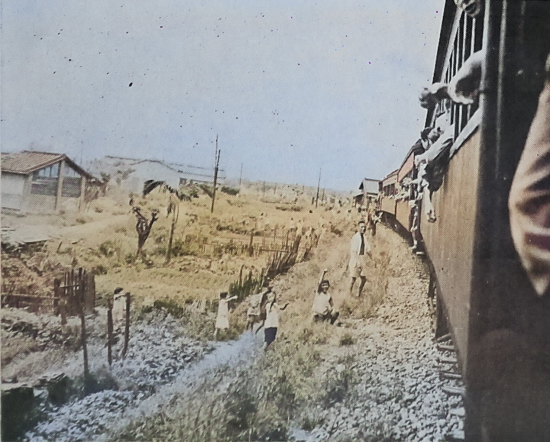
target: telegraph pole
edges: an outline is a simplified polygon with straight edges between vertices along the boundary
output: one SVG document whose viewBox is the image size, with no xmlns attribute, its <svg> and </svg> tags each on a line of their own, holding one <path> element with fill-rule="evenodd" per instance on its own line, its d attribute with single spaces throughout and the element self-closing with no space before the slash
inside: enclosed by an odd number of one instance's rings
<svg viewBox="0 0 550 442">
<path fill-rule="evenodd" d="M 216 142 L 215 161 L 214 176 L 213 187 L 212 202 L 211 209 L 211 213 L 213 213 L 214 209 L 215 197 L 216 193 L 217 179 L 219 167 L 220 154 L 220 150 L 218 148 L 218 134 L 216 137 Z"/>
<path fill-rule="evenodd" d="M 242 179 L 243 163 L 241 163 L 240 173 L 239 184 L 239 190 L 241 190 Z"/>
<path fill-rule="evenodd" d="M 320 188 L 321 174 L 321 170 L 323 169 L 320 169 L 318 183 L 315 202 L 315 205 L 316 209 L 318 205 L 319 193 Z"/>
</svg>

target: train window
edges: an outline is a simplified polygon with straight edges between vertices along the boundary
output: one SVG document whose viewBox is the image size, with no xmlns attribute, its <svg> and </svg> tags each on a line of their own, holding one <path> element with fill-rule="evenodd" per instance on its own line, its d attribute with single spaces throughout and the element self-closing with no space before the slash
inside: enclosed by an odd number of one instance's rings
<svg viewBox="0 0 550 442">
<path fill-rule="evenodd" d="M 469 57 L 474 53 L 482 49 L 483 41 L 483 17 L 479 16 L 475 18 L 469 16 L 461 10 L 457 9 L 448 44 L 446 58 L 443 64 L 443 68 L 438 77 L 442 82 L 449 83 L 453 77 Z M 455 132 L 454 136 L 456 143 L 452 150 L 453 154 L 456 151 L 466 136 L 479 124 L 480 118 L 476 113 L 479 107 L 477 102 L 471 105 L 463 105 L 454 103 L 450 100 L 446 99 L 441 101 L 436 107 L 431 117 L 431 125 L 433 126 L 437 117 L 444 113 L 448 113 L 450 122 L 454 127 Z"/>
</svg>

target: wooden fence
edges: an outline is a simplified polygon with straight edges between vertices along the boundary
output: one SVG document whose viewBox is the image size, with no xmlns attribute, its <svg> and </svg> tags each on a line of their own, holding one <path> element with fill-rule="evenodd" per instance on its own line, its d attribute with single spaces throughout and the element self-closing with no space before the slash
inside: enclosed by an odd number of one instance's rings
<svg viewBox="0 0 550 442">
<path fill-rule="evenodd" d="M 77 269 L 73 269 L 65 273 L 62 279 L 54 279 L 54 297 L 59 300 L 59 314 L 69 316 L 79 315 L 82 309 L 85 314 L 92 314 L 95 306 L 95 284 L 94 275 L 81 268 Z"/>
<path fill-rule="evenodd" d="M 245 255 L 257 257 L 265 253 L 288 253 L 294 250 L 294 246 L 298 238 L 302 238 L 302 242 L 298 241 L 299 247 L 298 254 L 305 253 L 311 246 L 312 241 L 316 244 L 319 236 L 315 231 L 311 230 L 307 233 L 303 235 L 297 234 L 296 229 L 274 229 L 270 231 L 251 232 L 247 237 L 239 236 L 230 237 L 217 235 L 213 241 L 206 237 L 191 235 L 186 235 L 183 239 L 179 241 L 179 246 L 183 252 L 179 254 L 224 255 L 222 254 L 237 255 Z M 177 244 L 174 254 L 178 254 Z"/>
<path fill-rule="evenodd" d="M 91 314 L 95 306 L 95 284 L 94 275 L 81 268 L 77 270 L 75 269 L 65 272 L 62 278 L 54 279 L 53 295 L 45 294 L 44 295 L 38 294 L 21 293 L 17 286 L 7 283 L 2 283 L 1 304 L 4 307 L 25 308 L 34 313 L 46 313 L 61 314 L 65 316 L 72 316 L 80 314 L 81 304 L 85 314 Z"/>
</svg>

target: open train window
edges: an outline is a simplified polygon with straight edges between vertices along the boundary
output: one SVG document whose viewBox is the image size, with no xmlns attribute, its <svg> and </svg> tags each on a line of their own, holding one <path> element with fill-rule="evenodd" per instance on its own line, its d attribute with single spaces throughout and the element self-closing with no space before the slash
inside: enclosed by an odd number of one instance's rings
<svg viewBox="0 0 550 442">
<path fill-rule="evenodd" d="M 457 7 L 452 25 L 441 71 L 434 76 L 434 81 L 449 83 L 453 77 L 469 57 L 474 53 L 482 49 L 483 45 L 483 16 L 471 17 Z M 435 123 L 436 118 L 443 113 L 448 113 L 450 122 L 454 127 L 454 143 L 451 153 L 452 155 L 479 124 L 481 119 L 478 102 L 471 105 L 463 105 L 454 103 L 446 98 L 438 104 L 431 115 L 431 126 Z"/>
</svg>

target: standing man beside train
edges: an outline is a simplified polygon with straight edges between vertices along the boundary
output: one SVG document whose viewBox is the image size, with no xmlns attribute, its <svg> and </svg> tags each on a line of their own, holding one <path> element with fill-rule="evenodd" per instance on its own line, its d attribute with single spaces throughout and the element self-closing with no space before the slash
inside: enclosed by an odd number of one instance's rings
<svg viewBox="0 0 550 442">
<path fill-rule="evenodd" d="M 366 281 L 366 261 L 367 256 L 371 259 L 371 250 L 365 234 L 366 230 L 366 223 L 362 219 L 358 224 L 359 231 L 352 237 L 350 247 L 350 255 L 349 268 L 351 279 L 349 293 L 352 294 L 353 288 L 357 278 L 360 277 L 360 283 L 357 296 L 359 297 L 361 294 Z"/>
</svg>

